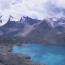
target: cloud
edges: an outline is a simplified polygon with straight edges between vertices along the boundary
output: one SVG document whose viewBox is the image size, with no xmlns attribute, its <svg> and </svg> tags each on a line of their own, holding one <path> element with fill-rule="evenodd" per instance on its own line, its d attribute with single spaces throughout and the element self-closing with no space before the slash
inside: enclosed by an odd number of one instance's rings
<svg viewBox="0 0 65 65">
<path fill-rule="evenodd" d="M 4 10 L 4 9 L 8 8 L 6 9 L 10 8 L 12 1 L 10 0 L 4 1 L 6 0 L 0 0 L 0 9 Z"/>
<path fill-rule="evenodd" d="M 0 15 L 3 15 L 3 21 L 6 21 L 9 16 L 12 15 L 14 17 L 20 18 L 22 16 L 28 16 L 34 18 L 42 19 L 52 17 L 58 17 L 65 16 L 65 6 L 64 8 L 65 4 L 65 1 L 63 0 L 5 0 L 7 1 L 3 0 L 0 0 Z"/>
</svg>

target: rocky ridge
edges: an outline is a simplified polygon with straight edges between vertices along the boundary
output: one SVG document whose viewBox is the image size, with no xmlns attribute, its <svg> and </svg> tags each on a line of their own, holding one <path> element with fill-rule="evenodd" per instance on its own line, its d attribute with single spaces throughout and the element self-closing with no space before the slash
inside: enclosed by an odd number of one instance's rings
<svg viewBox="0 0 65 65">
<path fill-rule="evenodd" d="M 22 41 L 22 42 L 26 43 L 24 42 L 29 43 L 47 43 L 49 46 L 49 44 L 54 45 L 63 45 L 64 47 L 65 43 L 65 18 L 63 17 L 59 18 L 55 18 L 55 17 L 42 20 L 33 19 L 29 17 L 23 17 L 19 20 L 12 19 L 14 18 L 11 16 L 10 17 L 7 23 L 1 27 L 0 28 L 0 36 L 6 37 L 10 38 L 9 37 L 15 38 L 13 37 L 20 37 Z"/>
</svg>

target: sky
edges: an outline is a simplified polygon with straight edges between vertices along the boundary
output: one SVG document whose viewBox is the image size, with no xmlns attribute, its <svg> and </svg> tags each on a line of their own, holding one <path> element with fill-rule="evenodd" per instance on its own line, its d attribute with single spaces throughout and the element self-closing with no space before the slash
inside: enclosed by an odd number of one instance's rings
<svg viewBox="0 0 65 65">
<path fill-rule="evenodd" d="M 38 19 L 41 19 L 53 17 L 60 17 L 65 16 L 65 1 L 63 0 L 0 0 L 0 17 L 2 14 L 3 18 L 2 16 L 3 21 L 6 21 L 10 15 L 14 17 L 19 18 L 22 16 L 27 16 Z"/>
</svg>

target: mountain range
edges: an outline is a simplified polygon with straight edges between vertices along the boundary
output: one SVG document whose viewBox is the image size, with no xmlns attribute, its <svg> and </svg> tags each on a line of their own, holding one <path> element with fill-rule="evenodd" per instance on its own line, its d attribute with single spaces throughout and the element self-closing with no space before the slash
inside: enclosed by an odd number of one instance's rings
<svg viewBox="0 0 65 65">
<path fill-rule="evenodd" d="M 0 37 L 9 37 L 7 38 L 12 37 L 12 38 L 17 37 L 21 37 L 19 38 L 23 41 L 21 42 L 32 43 L 43 43 L 47 45 L 65 45 L 65 18 L 64 17 L 58 18 L 52 17 L 54 18 L 49 18 L 41 20 L 33 19 L 27 16 L 28 17 L 24 17 L 24 16 L 19 19 L 21 20 L 15 19 L 13 18 L 15 17 L 10 16 L 7 23 L 1 26 L 0 29 Z M 1 22 L 2 24 L 2 20 L 0 20 Z"/>
</svg>

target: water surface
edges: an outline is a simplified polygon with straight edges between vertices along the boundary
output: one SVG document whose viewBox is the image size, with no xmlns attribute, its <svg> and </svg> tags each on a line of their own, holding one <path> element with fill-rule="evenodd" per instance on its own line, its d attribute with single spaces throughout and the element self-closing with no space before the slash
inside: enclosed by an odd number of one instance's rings
<svg viewBox="0 0 65 65">
<path fill-rule="evenodd" d="M 35 62 L 36 62 L 48 65 L 65 65 L 65 47 L 63 46 L 47 46 L 40 44 L 26 44 L 28 45 L 18 46 L 14 46 L 13 49 L 14 53 L 26 54 L 31 56 L 31 60 Z"/>
</svg>

